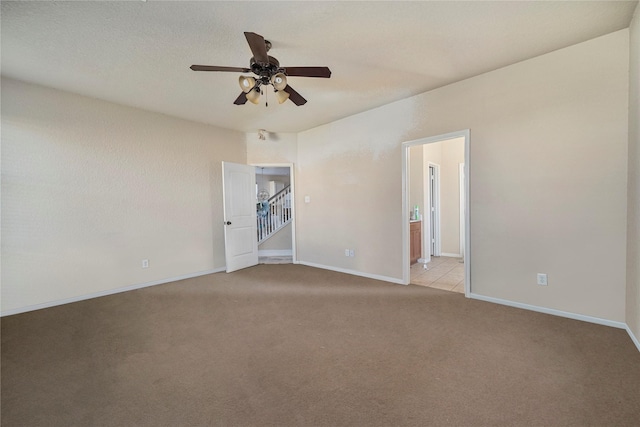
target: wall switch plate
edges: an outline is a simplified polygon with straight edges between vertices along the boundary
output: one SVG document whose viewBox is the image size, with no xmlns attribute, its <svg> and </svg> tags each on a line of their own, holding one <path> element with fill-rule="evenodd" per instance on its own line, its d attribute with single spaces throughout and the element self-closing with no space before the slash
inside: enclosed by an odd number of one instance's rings
<svg viewBox="0 0 640 427">
<path fill-rule="evenodd" d="M 310 196 L 304 196 L 304 202 L 306 203 L 310 203 Z"/>
<path fill-rule="evenodd" d="M 143 261 L 142 259 L 142 268 L 148 268 L 149 266 L 149 261 L 148 259 L 144 259 Z"/>
<path fill-rule="evenodd" d="M 345 249 L 344 252 L 345 252 L 345 256 L 348 257 L 350 256 L 350 252 L 349 249 Z"/>
<path fill-rule="evenodd" d="M 350 257 L 354 257 L 355 255 L 355 251 L 353 250 L 349 250 L 349 255 Z"/>
<path fill-rule="evenodd" d="M 537 276 L 537 284 L 542 286 L 546 286 L 548 285 L 547 274 L 545 273 L 538 273 Z"/>
</svg>

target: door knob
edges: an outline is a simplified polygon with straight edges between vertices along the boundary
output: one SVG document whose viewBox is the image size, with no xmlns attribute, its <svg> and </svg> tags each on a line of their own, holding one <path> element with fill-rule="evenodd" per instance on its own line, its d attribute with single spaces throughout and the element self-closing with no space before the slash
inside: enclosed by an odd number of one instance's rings
<svg viewBox="0 0 640 427">
<path fill-rule="evenodd" d="M 229 221 L 226 221 L 225 223 L 226 225 L 230 225 L 233 224 Z"/>
</svg>

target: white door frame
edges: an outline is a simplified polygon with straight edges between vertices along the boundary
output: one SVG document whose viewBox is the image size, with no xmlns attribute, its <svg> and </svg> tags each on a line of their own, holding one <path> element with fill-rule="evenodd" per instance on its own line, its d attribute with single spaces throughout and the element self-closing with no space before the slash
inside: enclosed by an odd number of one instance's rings
<svg viewBox="0 0 640 427">
<path fill-rule="evenodd" d="M 459 199 L 460 213 L 460 224 L 459 228 L 460 232 L 460 254 L 464 262 L 465 256 L 465 223 L 466 225 L 465 216 L 466 205 L 465 200 L 465 171 L 464 169 L 465 163 L 459 163 L 459 193 L 460 201 Z"/>
<path fill-rule="evenodd" d="M 425 241 L 424 243 L 428 249 L 429 253 L 429 262 L 431 256 L 441 256 L 441 238 L 440 215 L 440 165 L 432 162 L 426 162 L 425 166 L 427 173 L 428 185 L 423 184 L 424 198 L 427 202 L 425 209 L 427 226 L 425 227 L 429 232 L 424 234 Z M 434 184 L 435 190 L 433 196 L 431 192 L 430 168 L 434 168 Z M 433 197 L 434 212 L 431 209 L 431 197 Z M 432 231 L 432 216 L 433 218 L 434 232 Z"/>
<path fill-rule="evenodd" d="M 403 284 L 409 284 L 410 280 L 410 256 L 409 221 L 408 221 L 410 209 L 409 202 L 409 170 L 408 166 L 409 150 L 410 146 L 421 145 L 463 137 L 465 141 L 464 160 L 464 207 L 465 225 L 464 229 L 465 237 L 464 245 L 465 291 L 465 296 L 469 297 L 471 290 L 471 263 L 470 240 L 469 177 L 470 163 L 470 131 L 467 129 L 445 134 L 404 142 L 402 145 L 402 219 L 402 254 Z"/>
<path fill-rule="evenodd" d="M 249 165 L 256 167 L 262 167 L 266 168 L 271 167 L 285 167 L 289 168 L 289 174 L 291 190 L 291 199 L 292 219 L 291 223 L 292 239 L 292 261 L 295 265 L 299 262 L 297 261 L 296 238 L 296 214 L 295 191 L 295 185 L 294 172 L 295 168 L 293 163 L 252 163 Z"/>
</svg>

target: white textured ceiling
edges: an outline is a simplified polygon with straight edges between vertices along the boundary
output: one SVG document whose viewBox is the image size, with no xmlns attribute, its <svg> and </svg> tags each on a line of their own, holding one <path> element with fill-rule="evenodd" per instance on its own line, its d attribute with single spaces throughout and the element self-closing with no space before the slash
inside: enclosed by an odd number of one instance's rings
<svg viewBox="0 0 640 427">
<path fill-rule="evenodd" d="M 300 131 L 627 27 L 638 1 L 435 2 L 431 1 L 395 2 L 321 2 L 309 1 L 287 2 L 224 2 L 148 1 L 118 2 L 1 2 L 1 75 L 127 105 L 246 132 L 263 128 L 275 133 Z M 291 102 L 279 105 L 271 95 L 269 106 L 249 104 L 238 106 L 232 103 L 239 94 L 238 73 L 192 72 L 188 66 L 195 64 L 247 67 L 251 54 L 243 34 L 247 31 L 257 32 L 273 43 L 270 53 L 284 66 L 329 66 L 333 73 L 330 79 L 291 77 L 289 83 L 309 101 L 299 108 Z"/>
</svg>

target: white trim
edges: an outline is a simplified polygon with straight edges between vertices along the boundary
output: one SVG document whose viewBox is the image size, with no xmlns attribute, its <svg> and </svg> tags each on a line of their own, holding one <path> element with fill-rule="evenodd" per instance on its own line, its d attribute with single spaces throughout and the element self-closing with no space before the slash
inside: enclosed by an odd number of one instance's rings
<svg viewBox="0 0 640 427">
<path fill-rule="evenodd" d="M 574 313 L 559 310 L 506 300 L 498 298 L 484 296 L 478 294 L 470 293 L 469 297 L 473 299 L 499 304 L 532 311 L 583 321 L 628 330 L 626 323 Z"/>
<path fill-rule="evenodd" d="M 289 167 L 289 176 L 291 191 L 291 201 L 292 217 L 291 221 L 292 245 L 292 262 L 297 263 L 296 231 L 296 205 L 294 177 L 295 165 L 294 163 L 251 163 L 251 166 L 262 167 Z"/>
<path fill-rule="evenodd" d="M 445 253 L 441 253 L 441 256 L 457 258 L 462 258 L 462 256 L 461 254 Z"/>
<path fill-rule="evenodd" d="M 465 269 L 465 294 L 468 298 L 471 293 L 471 263 L 470 240 L 470 207 L 469 209 L 470 193 L 469 186 L 470 174 L 469 170 L 470 166 L 470 132 L 468 129 L 464 131 L 465 138 L 464 159 L 464 168 L 464 215 L 465 219 L 464 234 L 464 243 L 463 258 Z"/>
<path fill-rule="evenodd" d="M 421 161 L 421 165 L 423 181 L 422 185 L 423 189 L 422 194 L 423 207 L 422 205 L 421 232 L 422 241 L 421 242 L 422 256 L 424 260 L 423 264 L 430 262 L 433 255 L 431 252 L 430 235 L 431 231 L 430 228 L 431 213 L 429 201 L 430 183 L 430 174 L 428 162 L 425 162 L 425 151 L 423 150 Z"/>
<path fill-rule="evenodd" d="M 465 209 L 464 174 L 464 163 L 459 163 L 459 203 L 459 236 L 460 238 L 459 249 L 461 257 L 464 258 L 464 240 L 465 232 L 464 234 L 465 224 Z"/>
<path fill-rule="evenodd" d="M 280 250 L 275 249 L 271 250 L 259 250 L 258 253 L 259 256 L 269 257 L 274 256 L 272 257 L 283 256 L 292 256 L 292 249 L 282 249 Z"/>
<path fill-rule="evenodd" d="M 408 285 L 410 281 L 410 253 L 409 249 L 410 241 L 409 232 L 410 224 L 407 218 L 410 218 L 409 209 L 408 185 L 409 177 L 409 149 L 410 145 L 419 145 L 417 144 L 404 143 L 402 147 L 401 166 L 402 171 L 401 184 L 402 215 L 401 219 L 402 229 L 402 253 L 401 262 L 403 263 L 402 268 L 403 273 L 402 278 L 403 285 Z"/>
<path fill-rule="evenodd" d="M 174 277 L 162 279 L 154 281 L 101 291 L 69 298 L 13 309 L 5 310 L 0 313 L 0 317 L 2 317 L 51 307 L 110 295 L 134 290 L 168 283 L 220 272 L 226 271 L 226 267 L 224 266 L 215 269 L 192 273 Z"/>
<path fill-rule="evenodd" d="M 402 263 L 403 273 L 402 284 L 409 284 L 410 280 L 409 249 L 409 219 L 408 180 L 408 166 L 409 146 L 422 145 L 434 142 L 464 137 L 465 141 L 464 157 L 465 179 L 465 243 L 464 248 L 465 260 L 464 264 L 465 272 L 465 296 L 469 297 L 471 292 L 471 285 L 470 218 L 469 199 L 470 189 L 469 184 L 470 176 L 469 172 L 470 168 L 470 129 L 409 141 L 402 143 L 402 207 L 401 211 L 402 231 Z"/>
<path fill-rule="evenodd" d="M 640 350 L 640 340 L 634 335 L 632 331 L 628 325 L 625 325 L 625 328 L 630 337 L 632 341 L 635 345 L 637 348 L 639 352 Z"/>
<path fill-rule="evenodd" d="M 367 273 L 361 272 L 359 271 L 324 265 L 302 261 L 298 261 L 297 263 L 303 265 L 311 267 L 317 268 L 344 273 L 387 282 L 404 285 L 408 285 L 408 282 L 406 283 L 401 279 L 385 276 Z"/>
<path fill-rule="evenodd" d="M 440 184 L 441 180 L 440 165 L 429 161 L 427 164 L 427 176 L 428 176 L 426 188 L 428 188 L 427 192 L 428 214 L 428 243 L 427 241 L 430 256 L 442 256 L 441 249 L 441 223 L 440 219 L 441 215 L 441 188 Z M 433 168 L 434 179 L 433 180 L 433 184 L 434 190 L 432 195 L 431 193 L 431 168 Z M 431 230 L 431 223 L 433 222 L 435 231 Z M 434 212 L 431 211 L 431 202 L 433 202 Z M 434 249 L 432 253 L 431 249 L 432 245 Z"/>
</svg>

